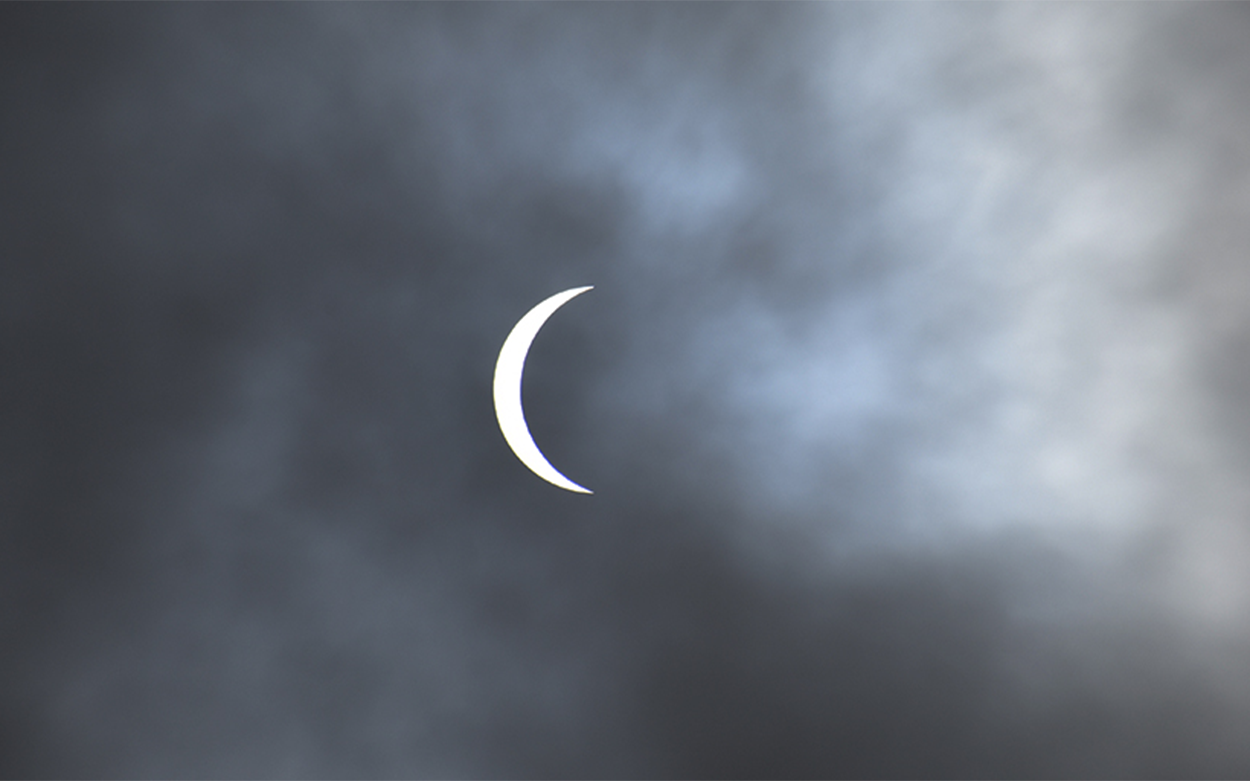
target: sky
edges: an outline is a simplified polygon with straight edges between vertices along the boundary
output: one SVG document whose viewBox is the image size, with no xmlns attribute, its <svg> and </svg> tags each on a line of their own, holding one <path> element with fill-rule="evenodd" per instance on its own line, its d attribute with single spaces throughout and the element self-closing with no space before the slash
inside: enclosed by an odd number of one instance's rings
<svg viewBox="0 0 1250 781">
<path fill-rule="evenodd" d="M 33 778 L 732 778 L 1245 777 L 1250 774 L 1250 270 L 1250 9 L 1241 4 L 844 3 L 0 4 L 0 775 Z M 565 492 L 533 475 L 510 451 L 496 423 L 490 387 L 497 353 L 513 324 L 548 295 L 592 284 L 540 330 L 525 364 L 524 404 L 532 435 L 553 465 L 594 495 Z"/>
</svg>

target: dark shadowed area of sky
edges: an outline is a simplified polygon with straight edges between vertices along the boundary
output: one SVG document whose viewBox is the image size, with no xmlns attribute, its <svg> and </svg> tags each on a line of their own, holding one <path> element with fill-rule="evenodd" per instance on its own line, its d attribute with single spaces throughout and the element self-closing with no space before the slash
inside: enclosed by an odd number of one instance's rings
<svg viewBox="0 0 1250 781">
<path fill-rule="evenodd" d="M 0 775 L 7 777 L 1245 777 L 1250 774 L 1250 311 L 1250 8 L 1234 4 L 427 4 L 0 4 Z M 594 495 L 569 494 L 534 477 L 507 449 L 491 405 L 493 362 L 513 323 L 542 298 L 590 284 L 538 333 L 525 370 L 525 406 L 534 437 L 555 466 Z"/>
</svg>

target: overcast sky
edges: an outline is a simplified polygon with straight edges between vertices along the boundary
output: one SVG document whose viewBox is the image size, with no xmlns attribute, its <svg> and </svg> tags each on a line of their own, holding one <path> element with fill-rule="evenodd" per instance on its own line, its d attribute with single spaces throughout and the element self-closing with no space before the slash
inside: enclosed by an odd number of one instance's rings
<svg viewBox="0 0 1250 781">
<path fill-rule="evenodd" d="M 1250 775 L 1250 36 L 1250 8 L 1239 4 L 8 4 L 0 5 L 0 774 L 9 777 L 1245 777 Z M 490 375 L 511 325 L 546 296 L 594 284 L 550 319 L 529 353 L 523 395 L 533 436 L 554 466 L 594 495 L 568 493 L 537 478 L 508 450 L 492 411 Z"/>
</svg>

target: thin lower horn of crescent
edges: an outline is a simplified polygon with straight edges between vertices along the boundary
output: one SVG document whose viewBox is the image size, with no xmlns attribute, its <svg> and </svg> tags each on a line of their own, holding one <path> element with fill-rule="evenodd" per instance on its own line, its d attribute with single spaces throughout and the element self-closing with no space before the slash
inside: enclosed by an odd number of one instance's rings
<svg viewBox="0 0 1250 781">
<path fill-rule="evenodd" d="M 496 365 L 493 384 L 494 405 L 500 428 L 508 444 L 519 460 L 538 476 L 555 485 L 570 491 L 589 494 L 593 492 L 570 480 L 553 467 L 534 442 L 525 419 L 521 394 L 524 363 L 533 340 L 542 326 L 552 314 L 571 299 L 594 287 L 587 286 L 567 290 L 549 297 L 529 311 L 512 329 L 501 348 Z"/>
</svg>

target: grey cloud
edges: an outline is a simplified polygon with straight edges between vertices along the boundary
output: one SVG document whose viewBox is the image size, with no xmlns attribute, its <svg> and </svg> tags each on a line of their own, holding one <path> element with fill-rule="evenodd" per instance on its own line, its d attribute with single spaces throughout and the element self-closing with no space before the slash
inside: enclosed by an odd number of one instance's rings
<svg viewBox="0 0 1250 781">
<path fill-rule="evenodd" d="M 1244 776 L 1250 696 L 1239 680 L 1246 639 L 1244 196 L 1244 14 L 1236 5 L 416 5 L 5 6 L 0 297 L 3 326 L 0 579 L 0 738 L 5 776 L 288 776 Z M 568 496 L 534 478 L 509 453 L 491 415 L 490 369 L 510 325 L 543 296 L 583 283 L 597 288 L 561 310 L 536 340 L 527 365 L 526 404 L 533 433 L 553 462 L 596 495 Z"/>
</svg>

